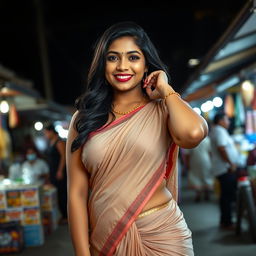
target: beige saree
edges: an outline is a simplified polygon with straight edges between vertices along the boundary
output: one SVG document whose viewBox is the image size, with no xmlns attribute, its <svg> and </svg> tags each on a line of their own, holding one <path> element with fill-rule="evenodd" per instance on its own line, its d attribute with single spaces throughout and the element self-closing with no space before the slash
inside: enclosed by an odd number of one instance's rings
<svg viewBox="0 0 256 256">
<path fill-rule="evenodd" d="M 149 102 L 143 106 L 92 133 L 83 148 L 82 157 L 83 162 L 90 176 L 90 196 L 88 204 L 89 214 L 91 255 L 129 255 L 133 256 L 150 255 L 193 255 L 193 250 L 190 232 L 176 203 L 177 195 L 177 172 L 176 167 L 178 148 L 171 140 L 167 127 L 168 112 L 163 100 Z M 167 181 L 167 186 L 172 194 L 173 198 L 167 207 L 142 218 L 137 218 L 148 201 L 165 177 Z"/>
</svg>

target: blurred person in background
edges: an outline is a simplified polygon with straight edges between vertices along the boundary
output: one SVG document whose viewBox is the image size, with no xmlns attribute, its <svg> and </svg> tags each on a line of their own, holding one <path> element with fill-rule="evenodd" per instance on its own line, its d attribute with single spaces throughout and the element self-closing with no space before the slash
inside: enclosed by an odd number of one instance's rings
<svg viewBox="0 0 256 256">
<path fill-rule="evenodd" d="M 247 156 L 246 163 L 247 166 L 255 166 L 256 164 L 256 144 L 254 144 L 254 148 L 249 151 Z"/>
<path fill-rule="evenodd" d="M 8 178 L 11 180 L 15 181 L 22 179 L 22 164 L 24 161 L 23 154 L 15 154 L 14 157 L 12 164 L 9 166 L 8 173 Z"/>
<path fill-rule="evenodd" d="M 57 188 L 58 198 L 58 204 L 61 217 L 58 224 L 67 224 L 67 183 L 66 162 L 65 153 L 66 143 L 59 136 L 55 129 L 54 124 L 49 124 L 44 127 L 44 134 L 47 139 L 49 143 L 46 153 L 47 160 L 50 168 L 50 183 Z"/>
<path fill-rule="evenodd" d="M 21 152 L 23 152 L 24 161 L 25 159 L 26 161 L 26 155 L 27 149 L 32 148 L 37 148 L 35 143 L 34 140 L 33 136 L 30 134 L 25 134 L 23 138 L 23 140 L 21 148 Z M 37 153 L 39 153 L 38 150 Z"/>
<path fill-rule="evenodd" d="M 201 201 L 203 195 L 205 200 L 210 200 L 210 192 L 212 191 L 213 183 L 213 177 L 211 171 L 211 146 L 209 137 L 206 137 L 197 147 L 190 149 L 184 149 L 185 158 L 186 164 L 188 171 L 188 187 L 194 189 L 196 193 L 195 198 L 195 202 Z"/>
<path fill-rule="evenodd" d="M 220 186 L 220 196 L 219 200 L 220 214 L 220 226 L 223 228 L 234 228 L 232 220 L 232 205 L 236 198 L 236 175 L 237 165 L 239 162 L 239 155 L 232 138 L 229 134 L 228 130 L 230 123 L 228 116 L 225 113 L 221 112 L 215 115 L 213 120 L 213 124 L 214 124 L 210 133 L 210 137 L 212 145 L 212 171 L 215 176 L 219 182 Z"/>
<path fill-rule="evenodd" d="M 46 161 L 40 158 L 39 157 L 37 149 L 31 146 L 27 148 L 25 156 L 26 156 L 26 159 L 21 166 L 22 176 L 23 181 L 28 184 L 45 184 L 48 182 L 49 174 L 49 167 Z"/>
</svg>

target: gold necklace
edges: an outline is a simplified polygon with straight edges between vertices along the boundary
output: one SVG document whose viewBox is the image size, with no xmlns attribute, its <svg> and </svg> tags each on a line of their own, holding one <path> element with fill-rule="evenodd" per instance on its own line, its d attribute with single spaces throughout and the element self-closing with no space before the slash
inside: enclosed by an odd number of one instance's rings
<svg viewBox="0 0 256 256">
<path fill-rule="evenodd" d="M 144 104 L 140 103 L 138 104 L 133 108 L 128 111 L 124 112 L 116 110 L 113 108 L 113 112 L 120 115 L 125 115 L 130 113 Z"/>
</svg>

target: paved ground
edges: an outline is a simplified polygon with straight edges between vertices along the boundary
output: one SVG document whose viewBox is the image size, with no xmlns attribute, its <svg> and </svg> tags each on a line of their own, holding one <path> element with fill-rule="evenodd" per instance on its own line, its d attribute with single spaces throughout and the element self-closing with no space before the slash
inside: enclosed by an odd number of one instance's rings
<svg viewBox="0 0 256 256">
<path fill-rule="evenodd" d="M 207 202 L 193 203 L 193 195 L 187 191 L 183 192 L 182 202 L 180 206 L 183 212 L 188 225 L 191 230 L 192 230 L 193 238 L 194 251 L 196 256 L 242 256 L 256 256 L 256 243 L 253 243 L 252 239 L 249 233 L 247 228 L 247 224 L 246 220 L 243 220 L 243 227 L 241 235 L 237 236 L 234 231 L 226 231 L 221 230 L 218 226 L 219 220 L 219 213 L 216 199 Z"/>
<path fill-rule="evenodd" d="M 73 252 L 73 250 L 67 226 L 60 226 L 56 231 L 47 237 L 45 238 L 45 242 L 43 246 L 35 247 L 25 248 L 23 252 L 18 254 L 10 254 L 10 256 L 19 256 L 17 255 L 24 256 L 75 256 Z"/>
<path fill-rule="evenodd" d="M 233 231 L 223 231 L 218 228 L 218 208 L 216 199 L 213 199 L 209 202 L 193 203 L 193 193 L 184 189 L 182 191 L 181 203 L 180 206 L 183 212 L 188 225 L 192 231 L 193 235 L 193 241 L 195 253 L 196 256 L 256 256 L 256 243 L 253 243 L 251 238 L 247 232 L 246 223 L 244 223 L 244 227 L 242 235 L 237 237 Z M 46 238 L 46 242 L 43 246 L 32 248 L 27 248 L 19 255 L 24 256 L 74 256 L 69 234 L 67 227 L 59 227 L 58 230 Z"/>
</svg>

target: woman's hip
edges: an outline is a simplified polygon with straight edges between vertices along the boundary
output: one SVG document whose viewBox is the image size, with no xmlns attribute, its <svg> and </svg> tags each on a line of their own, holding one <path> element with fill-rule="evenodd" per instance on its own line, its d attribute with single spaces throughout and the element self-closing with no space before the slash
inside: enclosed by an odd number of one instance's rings
<svg viewBox="0 0 256 256">
<path fill-rule="evenodd" d="M 161 236 L 162 230 L 169 234 L 168 236 L 172 237 L 172 239 L 184 239 L 191 238 L 191 232 L 188 227 L 185 221 L 183 214 L 179 208 L 177 204 L 173 198 L 169 202 L 150 209 L 139 214 L 139 215 L 135 222 L 138 229 L 140 231 L 144 234 L 148 234 L 153 235 L 155 231 L 156 236 Z"/>
</svg>

